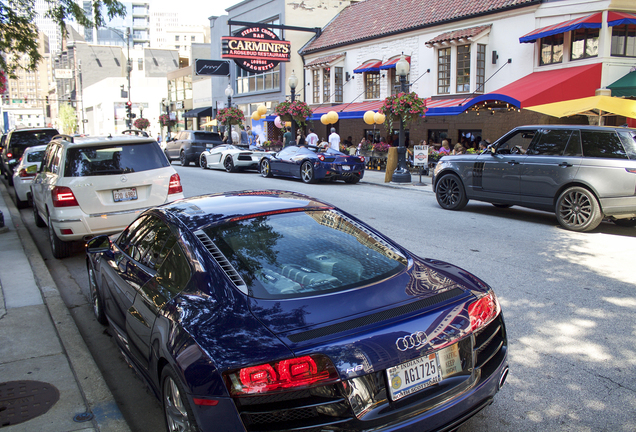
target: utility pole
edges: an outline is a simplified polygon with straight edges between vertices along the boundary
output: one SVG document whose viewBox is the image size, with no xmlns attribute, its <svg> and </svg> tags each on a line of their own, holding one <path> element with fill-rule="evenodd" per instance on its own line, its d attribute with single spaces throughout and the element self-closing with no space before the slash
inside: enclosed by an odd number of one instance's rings
<svg viewBox="0 0 636 432">
<path fill-rule="evenodd" d="M 131 100 L 131 75 L 132 65 L 130 55 L 130 35 L 131 37 L 130 27 L 128 27 L 126 32 L 127 38 L 126 37 L 127 47 L 127 69 L 128 91 L 128 104 L 130 107 L 132 103 Z M 132 118 L 130 115 L 127 119 L 127 129 L 132 129 Z"/>
</svg>

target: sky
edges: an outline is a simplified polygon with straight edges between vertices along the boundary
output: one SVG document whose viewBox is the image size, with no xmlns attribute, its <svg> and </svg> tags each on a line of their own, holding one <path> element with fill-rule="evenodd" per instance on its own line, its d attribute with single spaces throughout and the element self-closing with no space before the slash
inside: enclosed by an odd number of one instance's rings
<svg viewBox="0 0 636 432">
<path fill-rule="evenodd" d="M 213 16 L 217 16 L 226 15 L 227 13 L 225 9 L 241 2 L 245 0 L 186 0 L 180 5 L 185 6 L 180 9 L 180 12 L 188 13 L 190 18 L 200 24 L 209 25 L 208 17 Z"/>
</svg>

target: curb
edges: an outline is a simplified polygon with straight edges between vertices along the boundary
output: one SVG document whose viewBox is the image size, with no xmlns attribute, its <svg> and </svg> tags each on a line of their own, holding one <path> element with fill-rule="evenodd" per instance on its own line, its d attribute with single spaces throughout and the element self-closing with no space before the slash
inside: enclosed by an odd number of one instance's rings
<svg viewBox="0 0 636 432">
<path fill-rule="evenodd" d="M 54 281 L 29 232 L 22 222 L 21 214 L 14 204 L 4 184 L 1 192 L 14 224 L 16 231 L 21 242 L 46 306 L 50 315 L 76 381 L 88 409 L 94 416 L 92 423 L 96 430 L 102 432 L 130 432 L 130 429 L 119 409 L 100 371 L 97 366 L 64 302 Z"/>
</svg>

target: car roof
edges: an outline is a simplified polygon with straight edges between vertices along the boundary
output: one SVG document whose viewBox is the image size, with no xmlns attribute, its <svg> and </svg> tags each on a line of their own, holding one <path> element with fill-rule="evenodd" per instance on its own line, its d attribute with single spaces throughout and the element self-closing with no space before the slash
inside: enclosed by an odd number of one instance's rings
<svg viewBox="0 0 636 432">
<path fill-rule="evenodd" d="M 157 208 L 162 212 L 178 219 L 192 232 L 196 231 L 206 226 L 213 225 L 234 218 L 239 218 L 252 215 L 277 211 L 290 212 L 296 209 L 309 210 L 316 210 L 332 208 L 333 206 L 317 199 L 296 192 L 277 190 L 247 190 L 204 195 L 175 201 Z"/>
<path fill-rule="evenodd" d="M 116 145 L 152 143 L 156 143 L 155 139 L 151 137 L 144 137 L 133 135 L 109 136 L 74 137 L 71 137 L 72 141 L 68 140 L 69 136 L 62 135 L 53 138 L 55 141 L 60 140 L 64 142 L 66 147 L 87 147 L 109 145 Z"/>
<path fill-rule="evenodd" d="M 21 128 L 13 129 L 9 132 L 10 134 L 17 133 L 29 133 L 36 132 L 49 131 L 53 131 L 58 132 L 58 130 L 54 128 L 46 127 L 41 127 L 37 128 Z"/>
<path fill-rule="evenodd" d="M 519 126 L 515 129 L 534 129 L 538 128 L 561 129 L 570 129 L 593 130 L 625 130 L 636 131 L 636 129 L 619 126 L 606 126 L 586 125 L 564 124 L 545 124 L 541 125 L 527 125 Z"/>
<path fill-rule="evenodd" d="M 25 154 L 39 151 L 44 151 L 47 147 L 49 145 L 45 144 L 41 144 L 43 145 L 32 146 L 25 149 Z"/>
</svg>

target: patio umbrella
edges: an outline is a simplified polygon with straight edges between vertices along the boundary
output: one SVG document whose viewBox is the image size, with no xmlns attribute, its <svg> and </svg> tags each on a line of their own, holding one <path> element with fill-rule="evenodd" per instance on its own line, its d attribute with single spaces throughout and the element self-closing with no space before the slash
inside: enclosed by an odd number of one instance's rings
<svg viewBox="0 0 636 432">
<path fill-rule="evenodd" d="M 636 100 L 630 100 L 601 95 L 590 97 L 570 100 L 540 105 L 525 107 L 527 109 L 556 117 L 564 117 L 581 114 L 584 115 L 599 116 L 599 125 L 603 125 L 603 117 L 610 115 L 618 115 L 630 118 L 636 118 Z"/>
<path fill-rule="evenodd" d="M 199 126 L 203 127 L 212 126 L 217 126 L 217 120 L 215 119 L 213 119 Z"/>
</svg>

